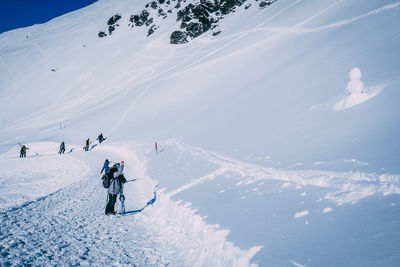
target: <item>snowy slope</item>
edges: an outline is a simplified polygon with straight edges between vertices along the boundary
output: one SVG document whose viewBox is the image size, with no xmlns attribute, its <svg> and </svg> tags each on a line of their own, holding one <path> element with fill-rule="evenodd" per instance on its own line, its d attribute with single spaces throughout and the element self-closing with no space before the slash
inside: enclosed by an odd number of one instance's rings
<svg viewBox="0 0 400 267">
<path fill-rule="evenodd" d="M 61 134 L 57 130 L 62 122 L 67 126 L 66 133 L 70 136 L 79 129 L 83 134 L 76 137 L 70 142 L 78 143 L 100 131 L 114 131 L 118 138 L 146 138 L 150 140 L 174 137 L 234 156 L 232 147 L 239 149 L 242 155 L 261 156 L 265 154 L 283 163 L 285 167 L 301 162 L 311 169 L 317 161 L 329 162 L 327 168 L 356 170 L 361 166 L 347 165 L 345 160 L 354 159 L 369 164 L 362 170 L 378 172 L 398 172 L 399 147 L 397 142 L 398 124 L 390 121 L 399 116 L 396 104 L 398 74 L 397 28 L 385 25 L 395 25 L 398 18 L 398 3 L 394 1 L 372 1 L 367 5 L 361 1 L 325 1 L 317 5 L 311 1 L 279 1 L 260 11 L 254 3 L 247 11 L 243 6 L 220 22 L 221 34 L 215 37 L 207 33 L 184 45 L 169 45 L 169 35 L 179 24 L 172 15 L 163 21 L 156 33 L 146 38 L 146 29 L 127 27 L 129 16 L 138 12 L 145 6 L 146 1 L 120 2 L 100 1 L 87 8 L 53 20 L 48 23 L 2 34 L 1 39 L 1 107 L 8 112 L 2 112 L 1 118 L 3 146 L 17 141 L 16 132 L 38 139 L 48 136 L 53 139 Z M 335 111 L 335 106 L 346 97 L 346 86 L 349 81 L 349 72 L 354 68 L 359 68 L 365 89 L 380 88 L 374 98 L 348 109 Z M 107 27 L 107 19 L 117 13 L 122 14 L 121 26 L 106 38 L 97 38 L 97 32 Z M 114 128 L 100 126 L 102 121 L 115 120 L 118 115 L 119 121 L 113 123 Z M 218 125 L 219 132 L 210 131 Z M 89 126 L 84 131 L 82 125 Z"/>
<path fill-rule="evenodd" d="M 75 240 L 63 259 L 55 249 L 50 253 L 57 263 L 76 264 L 98 264 L 99 245 L 89 241 L 99 233 L 106 239 L 121 228 L 128 232 L 126 238 L 116 234 L 118 242 L 130 240 L 120 261 L 109 254 L 107 262 L 196 266 L 245 266 L 253 263 L 262 266 L 395 266 L 399 264 L 400 237 L 397 232 L 399 197 L 400 124 L 399 93 L 400 54 L 399 1 L 279 0 L 264 8 L 259 7 L 259 1 L 249 0 L 219 20 L 217 27 L 184 44 L 170 45 L 170 34 L 181 27 L 181 21 L 176 21 L 178 9 L 172 8 L 165 19 L 152 10 L 157 30 L 147 37 L 149 27 L 132 27 L 129 18 L 143 10 L 148 1 L 101 1 L 43 24 L 0 34 L 0 153 L 0 199 L 2 223 L 14 227 L 2 233 L 2 263 L 49 264 L 44 252 L 18 252 L 19 245 L 12 246 L 8 242 L 16 235 L 26 244 L 47 243 L 45 236 L 26 237 L 23 229 L 32 225 L 24 219 L 16 226 L 21 214 L 33 215 L 39 211 L 62 226 L 77 216 L 81 219 L 72 227 L 89 232 L 81 240 L 76 233 L 62 239 Z M 96 179 L 105 158 L 127 161 L 126 174 L 139 179 L 129 185 L 127 204 L 134 209 L 142 208 L 152 196 L 156 183 L 159 189 L 156 203 L 130 218 L 102 219 L 104 193 Z M 94 140 L 101 131 L 108 140 L 88 153 L 80 150 L 87 138 Z M 122 15 L 111 35 L 99 39 L 98 32 L 108 30 L 107 20 L 116 14 Z M 61 140 L 76 150 L 60 157 L 57 152 Z M 28 158 L 18 159 L 18 142 L 28 143 Z M 71 257 L 82 246 L 95 251 L 78 259 Z M 163 151 L 156 156 L 154 149 L 155 140 Z M 60 221 L 57 209 L 63 210 L 65 219 Z M 198 1 L 181 2 L 182 8 Z M 64 252 L 62 243 L 51 244 Z M 77 208 L 71 210 L 68 203 L 76 203 Z M 49 226 L 44 222 L 37 224 L 44 229 Z M 54 225 L 55 236 L 61 230 Z M 103 226 L 100 232 L 93 224 Z M 19 257 L 19 262 L 9 261 Z"/>
</svg>

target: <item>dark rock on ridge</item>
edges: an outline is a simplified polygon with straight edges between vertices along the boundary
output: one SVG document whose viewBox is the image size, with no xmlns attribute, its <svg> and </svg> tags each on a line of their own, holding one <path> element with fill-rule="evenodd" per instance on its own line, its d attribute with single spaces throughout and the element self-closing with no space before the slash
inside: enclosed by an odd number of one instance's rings
<svg viewBox="0 0 400 267">
<path fill-rule="evenodd" d="M 173 44 L 181 44 L 186 43 L 188 42 L 186 33 L 182 31 L 174 31 L 171 35 L 170 39 L 170 43 Z"/>
</svg>

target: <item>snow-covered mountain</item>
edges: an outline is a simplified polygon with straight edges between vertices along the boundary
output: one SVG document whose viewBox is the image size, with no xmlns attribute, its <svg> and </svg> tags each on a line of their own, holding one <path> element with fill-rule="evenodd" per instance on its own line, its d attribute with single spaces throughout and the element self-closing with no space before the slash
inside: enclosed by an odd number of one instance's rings
<svg viewBox="0 0 400 267">
<path fill-rule="evenodd" d="M 2 224 L 0 243 L 1 264 L 68 265 L 89 265 L 118 264 L 192 266 L 337 266 L 399 266 L 400 236 L 396 228 L 399 222 L 400 119 L 400 63 L 400 2 L 392 0 L 326 0 L 322 1 L 294 0 L 148 1 L 100 0 L 92 5 L 41 24 L 0 34 L 0 153 L 0 201 Z M 107 217 L 103 214 L 106 194 L 100 184 L 100 171 L 105 158 L 115 161 L 125 160 L 127 177 L 133 181 L 126 185 L 127 208 L 131 210 L 146 209 L 131 216 Z M 94 140 L 101 131 L 108 139 L 88 152 L 81 150 L 87 138 Z M 20 160 L 18 142 L 28 145 L 28 157 Z M 65 141 L 69 154 L 57 155 L 60 141 Z"/>
</svg>

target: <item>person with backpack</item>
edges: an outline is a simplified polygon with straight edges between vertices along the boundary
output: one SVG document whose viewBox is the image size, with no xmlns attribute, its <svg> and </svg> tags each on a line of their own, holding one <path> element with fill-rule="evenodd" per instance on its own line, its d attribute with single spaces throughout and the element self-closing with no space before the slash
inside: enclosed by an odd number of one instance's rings
<svg viewBox="0 0 400 267">
<path fill-rule="evenodd" d="M 89 151 L 89 146 L 91 143 L 89 137 L 86 141 L 86 144 L 84 148 L 85 151 Z"/>
<path fill-rule="evenodd" d="M 101 171 L 101 175 L 102 174 L 104 170 L 105 171 L 105 175 L 106 175 L 108 174 L 110 170 L 109 165 L 109 161 L 110 160 L 106 159 L 103 166 L 103 167 Z"/>
<path fill-rule="evenodd" d="M 64 154 L 65 150 L 65 145 L 64 140 L 62 143 L 61 141 L 59 152 L 59 154 Z"/>
<path fill-rule="evenodd" d="M 28 148 L 24 145 L 22 145 L 20 144 L 21 147 L 20 154 L 21 159 L 22 157 L 26 157 L 26 150 L 28 149 L 30 148 Z"/>
<path fill-rule="evenodd" d="M 127 182 L 126 181 L 126 180 L 122 173 L 124 168 L 124 161 L 121 161 L 121 164 L 117 163 L 112 167 L 107 175 L 110 180 L 110 182 L 108 188 L 108 202 L 106 206 L 105 213 L 107 215 L 114 215 L 115 213 L 115 205 L 117 198 L 118 195 L 122 189 L 123 183 Z"/>
<path fill-rule="evenodd" d="M 102 134 L 102 133 L 98 136 L 97 141 L 98 139 L 99 143 L 100 145 L 105 139 Z"/>
</svg>

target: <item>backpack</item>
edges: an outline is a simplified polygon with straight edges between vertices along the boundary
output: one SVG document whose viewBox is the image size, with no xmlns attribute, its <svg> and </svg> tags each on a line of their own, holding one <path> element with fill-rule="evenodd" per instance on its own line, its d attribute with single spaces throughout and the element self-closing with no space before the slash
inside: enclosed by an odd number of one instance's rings
<svg viewBox="0 0 400 267">
<path fill-rule="evenodd" d="M 107 174 L 104 174 L 102 178 L 103 187 L 105 188 L 109 188 L 110 184 L 111 184 L 111 180 Z"/>
<path fill-rule="evenodd" d="M 108 174 L 104 174 L 102 178 L 103 187 L 105 188 L 109 188 L 109 187 L 111 183 L 111 179 L 114 179 L 113 174 L 118 170 L 114 165 L 110 170 Z"/>
</svg>

